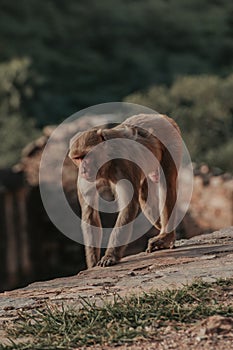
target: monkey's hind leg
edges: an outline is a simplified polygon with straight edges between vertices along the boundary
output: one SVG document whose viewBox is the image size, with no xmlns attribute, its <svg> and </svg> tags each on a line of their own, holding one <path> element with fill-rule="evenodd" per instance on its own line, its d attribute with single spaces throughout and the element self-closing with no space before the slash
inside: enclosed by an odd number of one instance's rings
<svg viewBox="0 0 233 350">
<path fill-rule="evenodd" d="M 166 182 L 166 191 L 162 185 L 160 195 L 161 195 L 160 200 L 161 202 L 165 197 L 165 203 L 164 207 L 161 212 L 160 218 L 161 228 L 159 235 L 154 237 L 149 240 L 148 245 L 147 252 L 152 252 L 159 249 L 172 249 L 175 247 L 175 243 L 176 235 L 174 227 L 175 211 L 175 207 L 177 196 L 176 190 L 177 170 L 174 163 L 169 159 L 166 158 L 165 161 L 168 161 L 169 164 L 166 163 L 166 168 L 164 165 L 164 171 Z"/>
</svg>

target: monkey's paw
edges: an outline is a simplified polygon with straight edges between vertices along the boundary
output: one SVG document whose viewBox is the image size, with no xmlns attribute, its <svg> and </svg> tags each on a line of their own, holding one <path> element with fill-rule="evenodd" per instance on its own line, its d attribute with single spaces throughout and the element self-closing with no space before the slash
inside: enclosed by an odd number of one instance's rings
<svg viewBox="0 0 233 350">
<path fill-rule="evenodd" d="M 106 267 L 114 265 L 118 263 L 119 259 L 117 259 L 117 258 L 113 256 L 107 255 L 108 256 L 103 256 L 99 262 L 98 261 L 97 266 Z"/>
<path fill-rule="evenodd" d="M 175 234 L 173 233 L 168 233 L 170 234 L 165 234 L 159 235 L 150 239 L 148 242 L 148 246 L 146 252 L 149 253 L 161 249 L 174 249 L 175 247 Z"/>
</svg>

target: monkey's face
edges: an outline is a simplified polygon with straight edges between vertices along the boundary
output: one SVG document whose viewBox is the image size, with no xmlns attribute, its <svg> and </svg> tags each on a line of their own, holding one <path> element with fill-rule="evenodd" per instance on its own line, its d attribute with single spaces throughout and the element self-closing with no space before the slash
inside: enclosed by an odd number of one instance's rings
<svg viewBox="0 0 233 350">
<path fill-rule="evenodd" d="M 74 163 L 79 169 L 79 175 L 85 179 L 92 182 L 96 180 L 97 174 L 99 178 L 105 170 L 101 167 L 104 163 L 104 159 L 106 158 L 106 163 L 109 155 L 113 160 L 115 152 L 109 144 L 106 144 L 105 147 L 98 148 L 96 146 L 105 141 L 113 139 L 124 138 L 136 140 L 137 136 L 137 132 L 134 128 L 130 128 L 125 126 L 117 128 L 109 129 L 94 129 L 81 133 L 73 138 L 71 141 L 71 145 L 70 149 L 69 156 Z"/>
<path fill-rule="evenodd" d="M 103 142 L 103 137 L 96 129 L 84 132 L 76 137 L 76 140 L 72 141 L 71 139 L 71 145 L 70 149 L 69 156 L 74 163 L 79 169 L 79 176 L 80 176 L 89 181 L 95 181 L 97 172 L 98 172 L 100 161 L 103 157 L 103 154 L 99 154 L 98 150 L 95 150 L 95 146 Z"/>
</svg>

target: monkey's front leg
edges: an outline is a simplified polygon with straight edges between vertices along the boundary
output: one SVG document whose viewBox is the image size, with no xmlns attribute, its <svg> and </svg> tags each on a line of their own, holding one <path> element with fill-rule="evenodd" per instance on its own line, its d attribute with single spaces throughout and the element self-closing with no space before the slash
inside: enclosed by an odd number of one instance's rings
<svg viewBox="0 0 233 350">
<path fill-rule="evenodd" d="M 82 225 L 81 223 L 83 235 L 85 247 L 86 262 L 87 266 L 88 269 L 93 267 L 96 266 L 100 258 L 100 249 L 102 237 L 102 232 L 101 223 L 98 211 L 92 209 L 92 208 L 88 207 L 84 212 L 82 216 Z"/>
<path fill-rule="evenodd" d="M 133 225 L 133 221 L 136 216 L 138 212 L 139 207 L 137 202 L 132 200 L 132 202 L 124 209 L 120 212 L 115 226 L 111 234 L 107 249 L 104 256 L 102 258 L 98 263 L 98 265 L 103 267 L 115 265 L 117 263 L 118 263 L 123 256 L 125 249 L 131 237 L 132 233 Z"/>
<path fill-rule="evenodd" d="M 87 268 L 91 268 L 97 265 L 100 258 L 100 251 L 102 236 L 102 229 L 101 222 L 98 210 L 94 209 L 95 206 L 88 205 L 87 201 L 83 197 L 80 190 L 78 194 L 82 212 L 82 221 L 81 225 L 82 229 L 84 242 L 85 246 L 85 251 Z M 95 195 L 90 191 L 91 195 L 92 203 L 93 204 L 97 202 Z M 87 196 L 87 192 L 85 195 Z"/>
</svg>

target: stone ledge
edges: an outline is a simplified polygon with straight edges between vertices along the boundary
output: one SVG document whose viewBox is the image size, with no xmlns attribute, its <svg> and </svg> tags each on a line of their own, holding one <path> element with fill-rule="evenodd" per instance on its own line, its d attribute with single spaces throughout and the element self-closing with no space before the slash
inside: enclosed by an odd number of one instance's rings
<svg viewBox="0 0 233 350">
<path fill-rule="evenodd" d="M 142 253 L 126 257 L 116 266 L 106 268 L 96 267 L 90 270 L 83 271 L 75 276 L 34 283 L 24 288 L 5 292 L 0 294 L 0 323 L 6 320 L 17 318 L 18 311 L 39 308 L 47 304 L 54 305 L 70 304 L 68 305 L 78 306 L 80 302 L 80 297 L 95 300 L 111 299 L 116 293 L 123 296 L 132 293 L 138 293 L 155 289 L 175 288 L 191 282 L 193 279 L 201 278 L 207 281 L 213 281 L 218 278 L 233 277 L 232 260 L 233 262 L 233 226 L 213 233 L 195 237 L 189 240 L 177 241 L 177 248 L 173 250 L 168 250 L 158 251 L 150 254 Z"/>
</svg>

